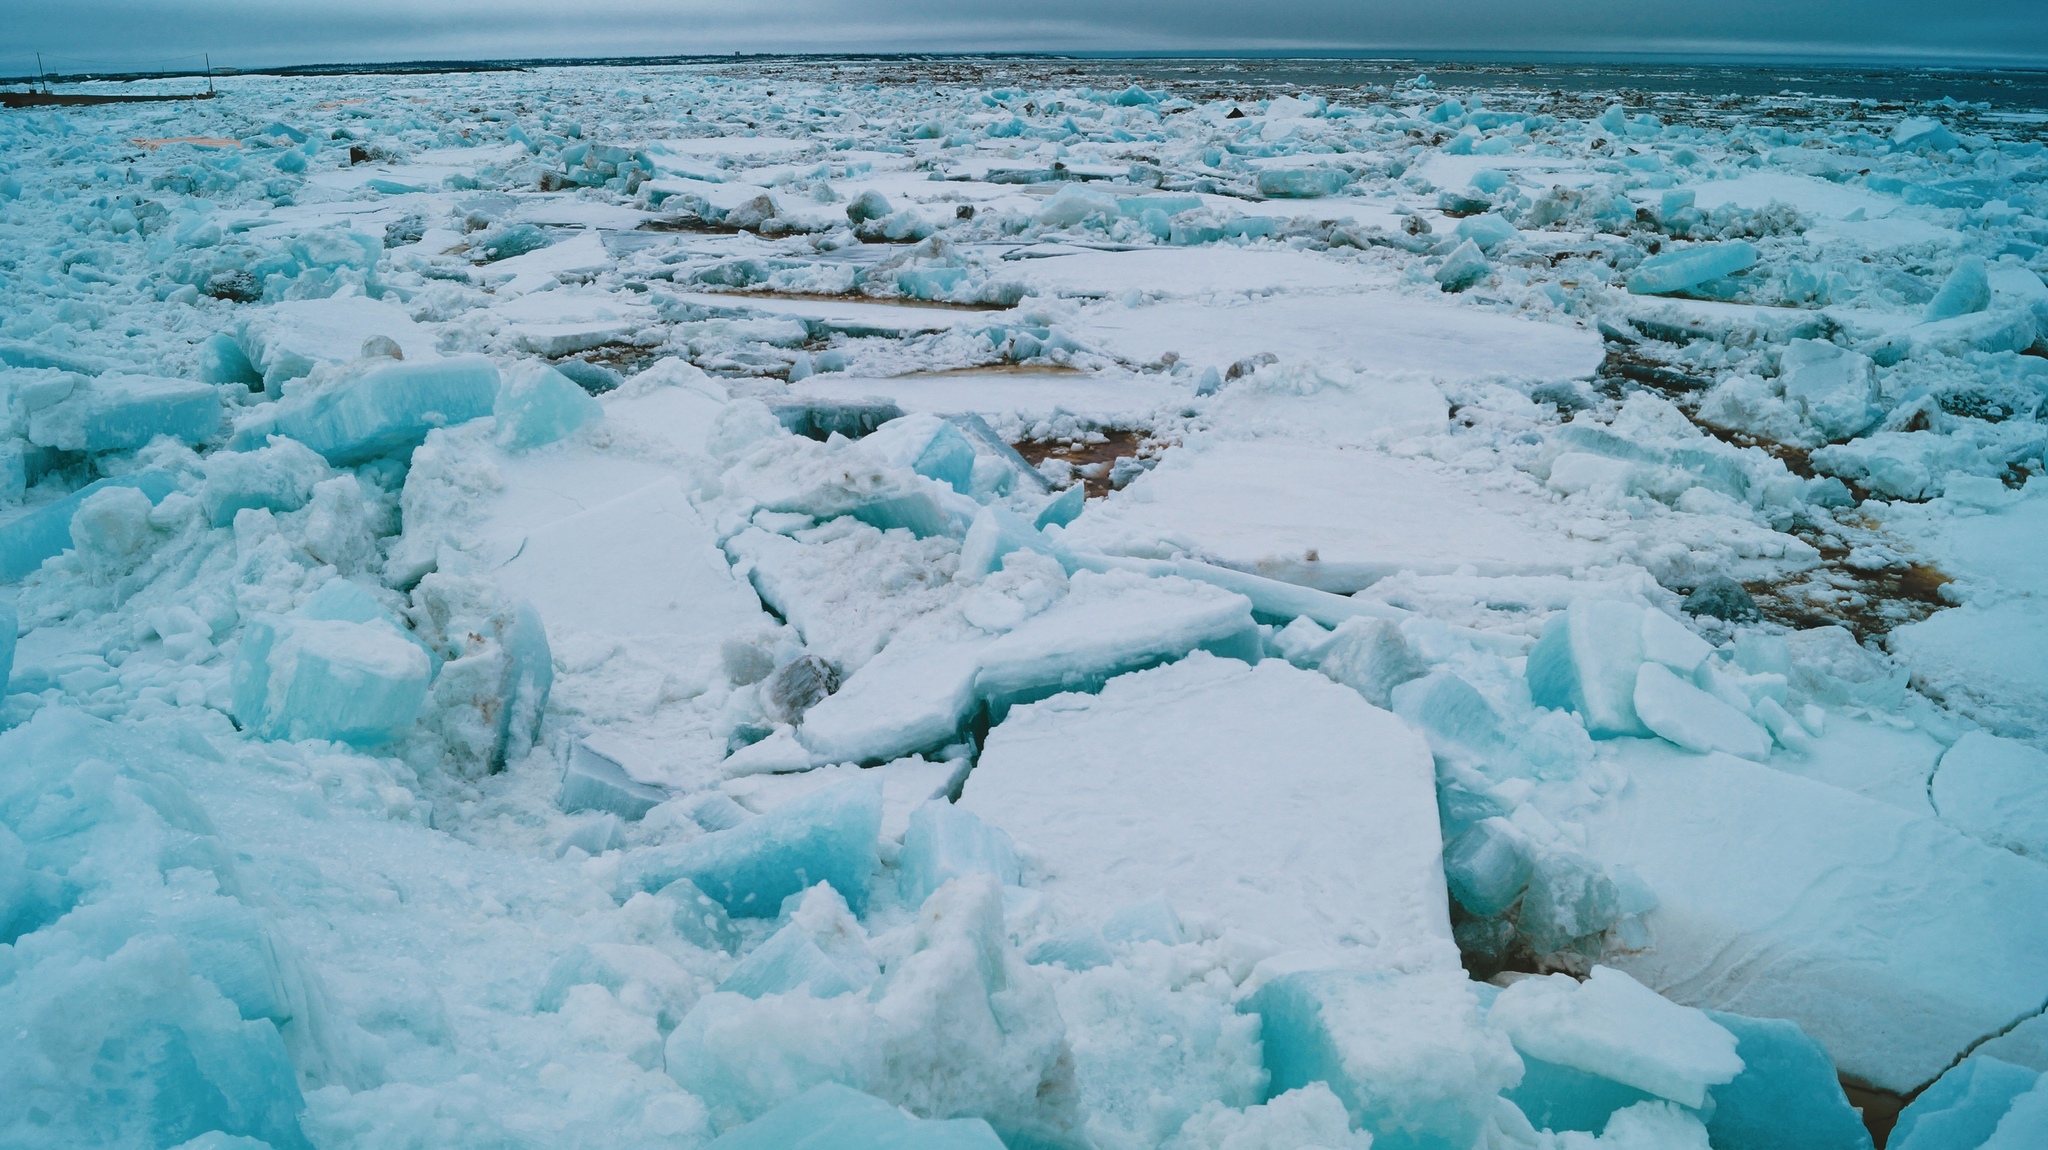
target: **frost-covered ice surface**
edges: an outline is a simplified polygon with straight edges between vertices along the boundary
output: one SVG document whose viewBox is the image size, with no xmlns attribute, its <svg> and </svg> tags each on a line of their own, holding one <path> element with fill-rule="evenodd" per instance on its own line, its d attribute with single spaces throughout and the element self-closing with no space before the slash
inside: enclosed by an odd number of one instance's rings
<svg viewBox="0 0 2048 1150">
<path fill-rule="evenodd" d="M 1793 98 L 1624 104 L 1599 91 L 1203 83 L 1164 70 L 990 61 L 591 69 L 443 76 L 231 80 L 216 101 L 6 112 L 0 134 L 0 1143 L 152 1147 L 763 1146 L 1545 1149 L 1868 1147 L 1840 1083 L 1914 1100 L 1896 1144 L 2037 1146 L 2048 1101 L 2048 465 L 2048 203 L 2040 108 Z"/>
</svg>

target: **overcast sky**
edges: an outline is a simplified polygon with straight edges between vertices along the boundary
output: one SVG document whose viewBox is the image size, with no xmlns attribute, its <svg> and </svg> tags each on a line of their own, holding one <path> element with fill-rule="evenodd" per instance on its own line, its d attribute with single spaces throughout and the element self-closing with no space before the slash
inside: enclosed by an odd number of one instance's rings
<svg viewBox="0 0 2048 1150">
<path fill-rule="evenodd" d="M 1286 0 L 729 0 L 5 0 L 0 26 L 0 71 L 14 71 L 40 49 L 54 70 L 165 66 L 187 54 L 211 52 L 214 63 L 231 66 L 449 58 L 757 52 L 934 51 L 1386 50 L 1391 52 L 1476 51 L 1725 54 L 2048 64 L 2048 0 Z"/>
</svg>

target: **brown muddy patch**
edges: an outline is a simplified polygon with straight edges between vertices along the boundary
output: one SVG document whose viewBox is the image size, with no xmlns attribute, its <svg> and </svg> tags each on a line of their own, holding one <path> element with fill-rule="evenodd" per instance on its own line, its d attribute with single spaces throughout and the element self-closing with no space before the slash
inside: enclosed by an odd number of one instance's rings
<svg viewBox="0 0 2048 1150">
<path fill-rule="evenodd" d="M 1112 490 L 1111 475 L 1117 461 L 1124 458 L 1146 459 L 1155 458 L 1174 444 L 1173 440 L 1152 438 L 1149 432 L 1141 430 L 1104 430 L 1090 433 L 1075 439 L 1022 440 L 1012 446 L 1035 468 L 1048 459 L 1072 463 L 1077 476 L 1084 484 L 1089 498 L 1099 498 Z"/>
</svg>

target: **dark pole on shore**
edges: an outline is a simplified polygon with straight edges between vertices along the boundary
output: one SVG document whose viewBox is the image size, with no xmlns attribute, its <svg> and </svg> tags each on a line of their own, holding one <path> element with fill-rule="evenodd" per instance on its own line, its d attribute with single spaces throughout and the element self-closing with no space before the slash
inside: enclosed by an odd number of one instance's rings
<svg viewBox="0 0 2048 1150">
<path fill-rule="evenodd" d="M 38 51 L 36 55 L 38 63 L 38 78 L 42 91 L 47 94 L 49 90 L 48 82 L 41 57 Z"/>
<path fill-rule="evenodd" d="M 210 57 L 210 52 L 203 55 L 206 62 L 206 72 L 208 83 L 208 95 L 214 94 L 214 86 L 211 72 Z"/>
</svg>

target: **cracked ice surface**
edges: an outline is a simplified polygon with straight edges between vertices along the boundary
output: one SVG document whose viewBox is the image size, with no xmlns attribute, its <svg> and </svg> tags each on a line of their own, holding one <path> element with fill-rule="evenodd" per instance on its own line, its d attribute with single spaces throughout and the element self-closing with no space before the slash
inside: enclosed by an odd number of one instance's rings
<svg viewBox="0 0 2048 1150">
<path fill-rule="evenodd" d="M 235 77 L 213 101 L 7 111 L 0 119 L 0 860 L 0 1142 L 116 1146 L 890 1145 L 1503 1147 L 1869 1145 L 1838 1081 L 1919 1099 L 1901 1129 L 1980 1128 L 1974 1144 L 2021 1145 L 2039 1118 L 2048 963 L 2047 589 L 2048 205 L 2038 107 L 1765 98 L 1717 105 L 1405 82 L 1269 88 L 1030 62 L 954 62 L 935 80 L 888 63 L 831 61 L 329 79 Z"/>
</svg>

